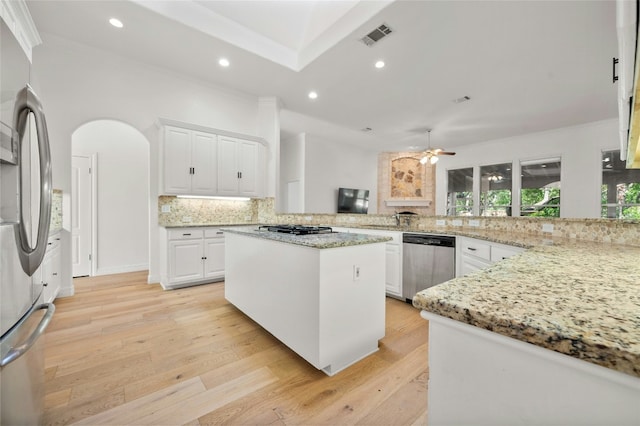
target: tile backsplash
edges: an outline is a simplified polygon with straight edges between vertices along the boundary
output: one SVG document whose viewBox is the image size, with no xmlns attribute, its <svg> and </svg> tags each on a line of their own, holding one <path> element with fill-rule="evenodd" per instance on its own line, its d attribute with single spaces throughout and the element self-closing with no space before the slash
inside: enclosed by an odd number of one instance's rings
<svg viewBox="0 0 640 426">
<path fill-rule="evenodd" d="M 52 194 L 52 203 L 50 223 L 50 234 L 60 231 L 62 228 L 63 206 L 63 192 L 57 189 L 53 189 Z"/>
<path fill-rule="evenodd" d="M 237 201 L 177 198 L 170 196 L 160 196 L 159 201 L 159 226 L 180 226 L 258 223 L 279 223 L 339 226 L 343 227 L 364 225 L 385 226 L 404 231 L 423 231 L 427 232 L 468 231 L 480 230 L 485 231 L 515 232 L 520 234 L 545 235 L 555 238 L 564 238 L 640 246 L 640 220 L 538 218 L 520 217 L 480 217 L 408 216 L 408 226 L 403 219 L 401 227 L 396 227 L 396 222 L 392 215 L 386 214 L 382 215 L 372 214 L 361 215 L 355 214 L 276 214 L 274 207 L 274 198 L 254 199 L 247 201 Z M 169 206 L 170 213 L 162 213 L 163 206 Z"/>
<path fill-rule="evenodd" d="M 158 203 L 159 226 L 188 226 L 218 224 L 233 224 L 254 223 L 258 223 L 258 216 L 256 200 L 243 201 L 233 200 L 204 199 L 194 198 L 180 198 L 173 196 L 159 196 Z"/>
</svg>

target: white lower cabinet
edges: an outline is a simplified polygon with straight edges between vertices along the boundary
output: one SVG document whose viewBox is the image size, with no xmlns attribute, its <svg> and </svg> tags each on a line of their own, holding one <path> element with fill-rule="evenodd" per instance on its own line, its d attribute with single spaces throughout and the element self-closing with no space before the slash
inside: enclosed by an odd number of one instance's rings
<svg viewBox="0 0 640 426">
<path fill-rule="evenodd" d="M 164 229 L 161 239 L 161 258 L 165 260 L 161 264 L 161 284 L 164 289 L 170 289 L 216 281 L 224 279 L 224 232 L 218 228 L 208 228 L 180 228 Z"/>
<path fill-rule="evenodd" d="M 347 232 L 371 235 L 379 235 L 391 237 L 393 239 L 386 243 L 386 259 L 385 280 L 386 294 L 390 296 L 404 300 L 402 294 L 402 232 L 375 230 L 356 228 L 345 228 L 333 227 L 334 232 Z"/>
<path fill-rule="evenodd" d="M 56 233 L 49 237 L 46 253 L 42 263 L 38 270 L 34 274 L 32 278 L 34 283 L 42 284 L 43 288 L 43 302 L 52 302 L 57 296 L 61 287 L 61 259 L 60 234 Z"/>
<path fill-rule="evenodd" d="M 463 276 L 468 274 L 485 268 L 496 262 L 500 261 L 522 252 L 523 248 L 517 247 L 464 237 L 457 237 L 457 267 L 456 276 Z"/>
</svg>

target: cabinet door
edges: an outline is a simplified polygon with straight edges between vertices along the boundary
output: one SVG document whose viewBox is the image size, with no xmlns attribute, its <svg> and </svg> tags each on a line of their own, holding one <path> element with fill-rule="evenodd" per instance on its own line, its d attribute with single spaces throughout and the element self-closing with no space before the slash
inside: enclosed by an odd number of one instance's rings
<svg viewBox="0 0 640 426">
<path fill-rule="evenodd" d="M 481 270 L 489 266 L 490 266 L 490 262 L 482 260 L 465 255 L 463 255 L 460 267 L 461 276 L 464 276 L 468 274 L 476 271 Z"/>
<path fill-rule="evenodd" d="M 237 141 L 233 138 L 223 136 L 219 136 L 218 141 L 218 165 L 217 169 L 218 187 L 218 195 L 238 195 L 239 175 Z"/>
<path fill-rule="evenodd" d="M 205 239 L 204 244 L 204 257 L 206 258 L 204 264 L 204 278 L 224 278 L 225 262 L 225 242 L 224 238 L 214 238 L 212 239 Z"/>
<path fill-rule="evenodd" d="M 401 265 L 400 246 L 397 244 L 386 243 L 386 292 L 399 297 L 402 296 L 401 279 Z"/>
<path fill-rule="evenodd" d="M 491 262 L 495 262 L 506 259 L 524 251 L 524 249 L 517 247 L 513 247 L 498 245 L 492 245 L 491 250 Z"/>
<path fill-rule="evenodd" d="M 51 251 L 50 256 L 50 261 L 48 275 L 48 286 L 46 287 L 49 295 L 49 299 L 45 298 L 45 302 L 52 302 L 57 296 L 60 290 L 61 286 L 61 247 L 56 247 Z"/>
<path fill-rule="evenodd" d="M 259 153 L 260 145 L 254 142 L 238 140 L 239 168 L 240 174 L 238 194 L 242 196 L 259 196 L 259 188 L 258 171 L 260 154 Z"/>
<path fill-rule="evenodd" d="M 212 134 L 200 132 L 192 132 L 192 159 L 191 163 L 193 170 L 190 193 L 200 195 L 215 195 L 217 190 L 217 136 Z"/>
<path fill-rule="evenodd" d="M 188 194 L 191 189 L 191 133 L 189 130 L 171 127 L 165 127 L 163 160 L 164 190 L 164 194 Z"/>
<path fill-rule="evenodd" d="M 198 280 L 203 278 L 203 239 L 192 239 L 194 240 L 169 241 L 168 266 L 169 283 L 178 283 Z"/>
</svg>

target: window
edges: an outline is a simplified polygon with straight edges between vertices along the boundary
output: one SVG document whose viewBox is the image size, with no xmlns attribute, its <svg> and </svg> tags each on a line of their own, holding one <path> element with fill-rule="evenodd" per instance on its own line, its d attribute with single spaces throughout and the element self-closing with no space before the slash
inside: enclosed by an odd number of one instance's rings
<svg viewBox="0 0 640 426">
<path fill-rule="evenodd" d="M 626 169 L 626 165 L 624 161 L 620 160 L 620 150 L 614 150 L 612 151 L 604 151 L 602 155 L 602 164 L 601 217 L 606 218 L 631 219 L 640 219 L 640 169 Z"/>
<path fill-rule="evenodd" d="M 504 164 L 490 165 L 480 167 L 480 216 L 511 216 L 512 192 L 512 163 L 506 163 Z"/>
<path fill-rule="evenodd" d="M 473 215 L 473 168 L 465 168 L 463 169 L 448 170 L 448 182 L 447 205 L 447 215 L 452 216 L 469 216 Z"/>
<path fill-rule="evenodd" d="M 560 192 L 561 162 L 560 158 L 521 162 L 521 185 L 520 202 L 521 206 L 520 211 L 521 216 L 560 217 Z"/>
</svg>

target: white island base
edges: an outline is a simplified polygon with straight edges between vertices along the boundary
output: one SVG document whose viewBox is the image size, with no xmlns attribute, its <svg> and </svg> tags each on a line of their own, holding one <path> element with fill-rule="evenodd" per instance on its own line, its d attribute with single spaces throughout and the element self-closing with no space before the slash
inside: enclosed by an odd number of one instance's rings
<svg viewBox="0 0 640 426">
<path fill-rule="evenodd" d="M 422 310 L 421 315 L 429 321 L 429 350 L 428 425 L 640 425 L 640 378 L 613 370 L 428 312 Z"/>
<path fill-rule="evenodd" d="M 331 376 L 378 350 L 378 341 L 385 336 L 385 242 L 320 249 L 227 232 L 225 245 L 226 259 L 225 298 L 312 365 Z"/>
</svg>

